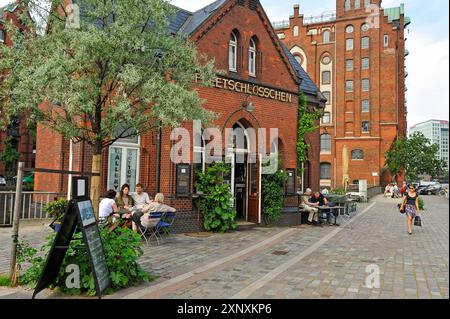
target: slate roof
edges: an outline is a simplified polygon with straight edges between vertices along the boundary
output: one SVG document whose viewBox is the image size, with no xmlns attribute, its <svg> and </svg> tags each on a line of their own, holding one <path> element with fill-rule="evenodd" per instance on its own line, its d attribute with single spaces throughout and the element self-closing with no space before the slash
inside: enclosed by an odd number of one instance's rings
<svg viewBox="0 0 450 319">
<path fill-rule="evenodd" d="M 309 94 L 316 95 L 320 92 L 318 88 L 309 76 L 292 54 L 286 46 L 285 44 L 280 41 L 282 47 L 289 60 L 290 63 L 295 71 L 296 71 L 297 75 L 301 80 L 300 88 L 302 92 L 308 93 Z"/>
<path fill-rule="evenodd" d="M 198 28 L 214 14 L 221 6 L 227 2 L 227 0 L 217 0 L 209 5 L 192 13 L 191 16 L 185 25 L 179 30 L 182 35 L 188 36 L 195 32 Z"/>
</svg>

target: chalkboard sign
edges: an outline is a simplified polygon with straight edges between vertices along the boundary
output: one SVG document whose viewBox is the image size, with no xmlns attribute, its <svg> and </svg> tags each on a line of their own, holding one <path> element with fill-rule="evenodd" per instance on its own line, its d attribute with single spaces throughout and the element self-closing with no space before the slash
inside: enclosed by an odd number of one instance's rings
<svg viewBox="0 0 450 319">
<path fill-rule="evenodd" d="M 90 259 L 91 268 L 93 272 L 98 296 L 101 296 L 110 285 L 110 277 L 106 262 L 106 259 L 102 242 L 93 209 L 91 200 L 76 202 L 76 207 L 80 223 L 82 227 L 83 235 Z"/>
<path fill-rule="evenodd" d="M 73 197 L 78 199 L 71 200 L 65 212 L 61 227 L 56 236 L 40 278 L 33 295 L 33 299 L 39 292 L 48 287 L 55 282 L 65 257 L 74 233 L 77 227 L 81 229 L 86 247 L 89 256 L 91 269 L 93 273 L 97 294 L 99 298 L 111 284 L 110 275 L 107 267 L 102 240 L 101 239 L 91 200 L 87 196 L 87 179 L 74 177 L 74 186 Z"/>
</svg>

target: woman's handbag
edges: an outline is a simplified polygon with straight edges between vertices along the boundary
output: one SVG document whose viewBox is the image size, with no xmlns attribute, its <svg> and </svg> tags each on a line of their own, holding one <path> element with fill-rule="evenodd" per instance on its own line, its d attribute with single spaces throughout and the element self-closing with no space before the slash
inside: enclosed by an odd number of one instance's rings
<svg viewBox="0 0 450 319">
<path fill-rule="evenodd" d="M 417 215 L 416 216 L 414 220 L 414 225 L 420 227 L 422 227 L 422 221 L 421 216 Z"/>
<path fill-rule="evenodd" d="M 401 214 L 405 214 L 405 208 L 404 206 L 402 210 L 402 204 L 398 204 L 398 208 Z"/>
</svg>

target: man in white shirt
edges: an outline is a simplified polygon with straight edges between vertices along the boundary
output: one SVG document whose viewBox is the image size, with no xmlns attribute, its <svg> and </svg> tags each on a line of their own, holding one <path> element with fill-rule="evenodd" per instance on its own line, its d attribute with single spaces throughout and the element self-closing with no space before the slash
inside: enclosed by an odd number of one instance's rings
<svg viewBox="0 0 450 319">
<path fill-rule="evenodd" d="M 145 205 L 149 204 L 152 200 L 148 193 L 144 192 L 143 189 L 142 185 L 140 183 L 136 185 L 136 192 L 131 193 L 131 195 L 135 202 L 135 208 L 139 210 L 141 210 L 143 209 Z"/>
</svg>

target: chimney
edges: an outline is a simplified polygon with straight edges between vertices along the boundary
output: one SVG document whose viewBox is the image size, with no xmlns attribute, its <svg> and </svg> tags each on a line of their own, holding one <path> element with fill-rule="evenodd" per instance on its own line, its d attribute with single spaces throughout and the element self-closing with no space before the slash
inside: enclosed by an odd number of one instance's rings
<svg viewBox="0 0 450 319">
<path fill-rule="evenodd" d="M 295 4 L 294 7 L 294 18 L 298 18 L 299 16 L 299 4 Z"/>
</svg>

